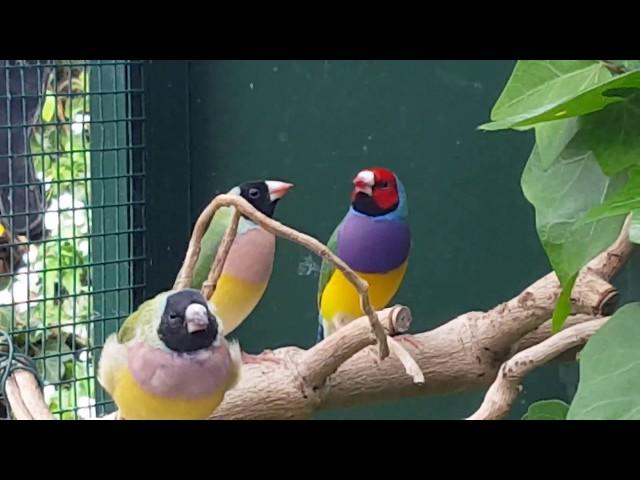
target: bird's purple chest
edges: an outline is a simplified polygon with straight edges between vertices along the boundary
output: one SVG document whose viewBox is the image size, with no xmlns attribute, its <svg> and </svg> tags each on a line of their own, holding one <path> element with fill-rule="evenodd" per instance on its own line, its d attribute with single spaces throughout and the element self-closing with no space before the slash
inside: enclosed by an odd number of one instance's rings
<svg viewBox="0 0 640 480">
<path fill-rule="evenodd" d="M 392 270 L 400 266 L 408 259 L 411 243 L 411 236 L 410 229 L 407 223 L 399 220 L 376 220 L 372 218 L 359 215 L 348 215 L 338 231 L 337 248 L 338 254 L 350 267 L 359 272 L 366 273 L 384 273 Z"/>
<path fill-rule="evenodd" d="M 231 355 L 226 347 L 216 347 L 192 354 L 179 354 L 154 348 L 141 342 L 128 346 L 128 367 L 136 382 L 146 391 L 155 395 L 171 398 L 196 398 L 210 394 L 220 389 L 225 385 L 232 366 Z"/>
</svg>

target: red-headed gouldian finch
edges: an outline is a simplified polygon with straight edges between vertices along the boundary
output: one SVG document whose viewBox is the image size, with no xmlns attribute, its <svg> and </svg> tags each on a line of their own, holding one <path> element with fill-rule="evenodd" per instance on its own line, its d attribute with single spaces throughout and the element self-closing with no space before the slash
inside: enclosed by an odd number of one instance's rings
<svg viewBox="0 0 640 480">
<path fill-rule="evenodd" d="M 112 334 L 105 343 L 99 363 L 98 378 L 101 384 L 114 400 L 123 418 L 130 420 L 195 420 L 208 418 L 221 403 L 226 392 L 237 383 L 241 366 L 241 352 L 237 343 L 227 343 L 217 319 L 211 312 L 205 299 L 197 290 L 185 289 L 164 292 L 145 302 L 124 322 L 117 334 Z"/>
<path fill-rule="evenodd" d="M 225 335 L 230 334 L 246 319 L 255 308 L 265 292 L 272 272 L 276 241 L 275 236 L 245 217 L 241 217 L 238 226 L 237 234 L 230 250 L 216 288 L 209 300 L 210 306 L 223 325 Z M 206 280 L 224 234 L 233 216 L 233 207 L 223 207 L 217 211 L 201 241 L 201 250 L 194 271 L 191 287 L 199 290 Z M 241 196 L 260 212 L 271 218 L 279 201 L 294 185 L 281 181 L 267 180 L 247 182 L 233 188 L 227 193 Z M 243 353 L 243 360 L 247 363 L 258 363 L 263 360 L 278 360 L 272 354 L 267 352 L 256 356 Z"/>
<path fill-rule="evenodd" d="M 408 213 L 406 194 L 402 183 L 392 171 L 385 168 L 375 167 L 360 171 L 353 180 L 354 188 L 351 195 L 351 206 L 343 219 L 331 235 L 327 247 L 344 261 L 361 277 L 368 282 L 371 304 L 376 311 L 384 308 L 398 291 L 405 274 L 411 246 L 411 233 L 407 218 Z M 339 270 L 335 269 L 329 262 L 323 260 L 320 273 L 318 293 L 319 325 L 317 340 L 319 342 L 345 324 L 363 315 L 357 291 Z"/>
</svg>

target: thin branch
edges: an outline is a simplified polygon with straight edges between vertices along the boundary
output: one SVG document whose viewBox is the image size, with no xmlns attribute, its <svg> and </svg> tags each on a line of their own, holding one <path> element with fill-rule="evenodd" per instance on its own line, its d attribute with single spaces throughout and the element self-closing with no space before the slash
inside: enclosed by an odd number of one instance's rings
<svg viewBox="0 0 640 480">
<path fill-rule="evenodd" d="M 13 375 L 7 379 L 5 387 L 6 394 L 10 405 L 13 416 L 18 420 L 33 420 L 31 413 L 25 404 L 19 388 Z"/>
<path fill-rule="evenodd" d="M 12 376 L 16 383 L 25 406 L 29 411 L 31 415 L 34 419 L 47 420 L 54 420 L 55 418 L 45 403 L 43 393 L 37 380 L 30 371 L 20 369 L 14 372 Z"/>
<path fill-rule="evenodd" d="M 541 343 L 519 353 L 514 356 L 502 365 L 496 379 L 487 392 L 483 402 L 479 409 L 467 419 L 472 420 L 483 420 L 500 419 L 508 414 L 512 405 L 520 391 L 520 383 L 527 373 L 555 358 L 562 353 L 577 346 L 584 345 L 587 341 L 610 317 L 605 317 L 570 327 L 547 339 Z"/>
<path fill-rule="evenodd" d="M 600 61 L 611 73 L 616 74 L 622 74 L 626 72 L 626 68 L 625 67 L 621 65 L 617 65 L 610 62 L 608 61 L 602 60 Z"/>
<path fill-rule="evenodd" d="M 202 285 L 201 292 L 205 298 L 209 299 L 217 287 L 217 283 L 223 270 L 227 257 L 237 233 L 238 224 L 241 216 L 238 210 L 234 210 L 232 218 L 223 238 L 219 248 L 207 279 Z"/>
<path fill-rule="evenodd" d="M 326 260 L 335 266 L 356 289 L 360 297 L 362 309 L 369 319 L 370 325 L 376 337 L 378 344 L 380 361 L 389 356 L 389 350 L 384 329 L 370 303 L 367 282 L 363 280 L 342 260 L 331 252 L 327 246 L 309 235 L 297 231 L 279 222 L 268 217 L 257 210 L 241 197 L 237 195 L 223 194 L 215 197 L 200 215 L 196 223 L 176 286 L 177 289 L 186 288 L 191 284 L 193 273 L 200 251 L 202 238 L 214 214 L 219 208 L 233 206 L 243 215 L 273 234 L 299 244 Z"/>
<path fill-rule="evenodd" d="M 533 331 L 523 337 L 511 346 L 509 357 L 540 343 L 551 336 L 552 336 L 552 322 L 549 320 Z M 570 315 L 564 323 L 563 330 L 586 322 L 594 320 L 594 316 L 586 314 Z M 575 355 L 566 357 L 575 360 Z"/>
<path fill-rule="evenodd" d="M 388 341 L 392 353 L 399 359 L 408 375 L 412 377 L 414 383 L 419 384 L 424 384 L 424 375 L 416 362 L 406 350 L 393 338 L 389 336 Z"/>
</svg>

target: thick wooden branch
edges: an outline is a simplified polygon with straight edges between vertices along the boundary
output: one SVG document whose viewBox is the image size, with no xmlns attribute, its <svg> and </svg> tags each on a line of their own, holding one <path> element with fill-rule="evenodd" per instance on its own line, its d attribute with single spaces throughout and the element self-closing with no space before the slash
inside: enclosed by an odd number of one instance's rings
<svg viewBox="0 0 640 480">
<path fill-rule="evenodd" d="M 420 348 L 410 350 L 425 378 L 424 384 L 416 384 L 407 377 L 398 358 L 392 358 L 377 365 L 363 349 L 345 361 L 327 380 L 323 388 L 310 395 L 303 386 L 298 372 L 306 351 L 292 347 L 286 347 L 273 352 L 286 360 L 279 365 L 263 364 L 246 366 L 238 386 L 227 394 L 224 401 L 212 417 L 218 419 L 262 419 L 305 418 L 318 410 L 419 395 L 446 393 L 479 389 L 490 385 L 496 377 L 500 365 L 514 353 L 513 346 L 525 338 L 542 341 L 552 334 L 543 324 L 549 321 L 561 289 L 555 273 L 550 273 L 525 289 L 515 297 L 487 312 L 468 312 L 431 331 L 413 335 L 412 339 Z M 631 251 L 626 230 L 622 230 L 619 240 L 608 250 L 594 259 L 580 274 L 572 295 L 574 313 L 587 315 L 591 318 L 603 314 L 618 293 L 607 281 L 621 267 Z M 340 338 L 346 333 L 342 329 L 332 335 L 332 342 L 357 342 L 353 338 L 354 330 L 362 325 L 363 318 L 351 325 L 350 338 Z M 570 317 L 570 322 L 584 321 L 585 317 Z M 323 343 L 313 348 L 320 349 Z"/>
<path fill-rule="evenodd" d="M 574 325 L 551 337 L 548 326 L 560 289 L 556 275 L 551 273 L 535 282 L 513 298 L 486 312 L 467 312 L 433 330 L 411 336 L 414 347 L 389 356 L 383 362 L 370 354 L 376 342 L 381 352 L 381 335 L 386 341 L 387 335 L 405 332 L 411 319 L 408 308 L 398 306 L 358 318 L 309 350 L 292 347 L 279 348 L 272 353 L 283 359 L 280 363 L 266 362 L 244 365 L 239 384 L 228 393 L 212 419 L 282 419 L 305 418 L 319 410 L 418 395 L 448 393 L 480 389 L 493 383 L 502 365 L 515 365 L 515 361 L 533 358 L 533 365 L 542 364 L 568 349 L 581 345 L 603 323 L 603 319 L 584 322 L 587 318 L 609 314 L 618 292 L 607 282 L 623 265 L 631 250 L 626 223 L 620 237 L 612 247 L 589 263 L 581 273 L 572 294 L 573 314 L 566 325 Z M 354 284 L 364 299 L 363 304 L 368 302 L 367 286 L 358 283 L 357 275 L 318 241 L 266 217 L 238 196 L 223 195 L 215 198 L 198 220 L 177 285 L 189 285 L 199 250 L 200 241 L 215 210 L 222 206 L 232 206 L 270 232 L 298 243 L 335 264 L 346 276 L 355 275 Z M 513 374 L 505 377 L 511 383 L 506 387 L 498 385 L 496 389 L 512 392 Z M 416 383 L 416 375 L 406 375 L 415 367 L 426 381 Z M 26 405 L 23 400 L 15 399 L 14 412 Z M 497 402 L 502 412 L 508 402 Z M 215 274 L 210 271 L 210 278 L 215 284 Z M 416 365 L 408 365 L 406 356 Z M 381 334 L 374 328 L 376 324 L 380 326 Z M 515 371 L 525 375 L 527 369 Z M 25 415 L 33 415 L 33 410 L 29 409 Z M 498 411 L 492 407 L 483 411 Z M 489 397 L 490 405 L 497 404 Z"/>
<path fill-rule="evenodd" d="M 483 402 L 479 409 L 467 419 L 472 420 L 484 420 L 501 419 L 509 413 L 512 404 L 520 393 L 520 383 L 527 373 L 555 358 L 562 353 L 577 346 L 584 345 L 587 341 L 610 317 L 606 317 L 575 325 L 566 329 L 538 344 L 518 353 L 502 365 L 496 379 L 487 392 Z"/>
<path fill-rule="evenodd" d="M 586 269 L 605 280 L 610 280 L 622 267 L 631 253 L 634 245 L 629 241 L 629 232 L 631 221 L 631 214 L 626 219 L 621 231 L 617 239 L 606 251 L 599 255 L 589 263 Z"/>
<path fill-rule="evenodd" d="M 363 329 L 363 322 L 353 322 L 341 328 L 340 335 L 334 334 L 310 349 L 303 354 L 297 369 L 305 389 L 315 391 L 323 386 L 327 378 L 331 375 L 346 361 L 362 349 L 370 345 L 376 340 L 372 337 L 368 328 Z M 385 329 L 385 333 L 392 335 L 407 332 L 411 322 L 411 313 L 407 307 L 395 306 L 381 311 L 378 315 Z"/>
</svg>

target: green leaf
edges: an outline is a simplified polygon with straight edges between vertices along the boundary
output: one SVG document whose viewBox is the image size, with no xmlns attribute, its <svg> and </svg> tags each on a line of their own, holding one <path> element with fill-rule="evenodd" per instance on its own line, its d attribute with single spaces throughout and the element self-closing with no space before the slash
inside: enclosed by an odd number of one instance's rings
<svg viewBox="0 0 640 480">
<path fill-rule="evenodd" d="M 640 419 L 640 354 L 638 343 L 640 336 L 640 303 L 632 303 L 620 308 L 606 324 L 593 335 L 581 353 L 580 362 L 580 382 L 567 416 L 571 420 L 599 419 L 604 420 L 625 420 Z"/>
<path fill-rule="evenodd" d="M 496 102 L 491 112 L 491 119 L 495 121 L 527 112 L 533 108 L 538 108 L 547 103 L 549 94 L 553 98 L 552 91 L 570 79 L 577 79 L 577 85 L 582 85 L 586 79 L 598 78 L 597 72 L 605 70 L 602 64 L 595 60 L 571 60 L 567 61 L 549 60 L 526 60 L 517 62 L 505 88 Z"/>
<path fill-rule="evenodd" d="M 631 224 L 630 222 L 629 239 L 630 241 L 636 244 L 640 244 L 640 210 L 634 210 L 632 213 Z"/>
<path fill-rule="evenodd" d="M 633 165 L 640 164 L 640 94 L 636 94 L 622 102 L 610 106 L 598 113 L 584 117 L 581 122 L 580 135 L 584 137 L 585 144 L 593 151 L 603 171 L 610 176 L 615 174 Z"/>
<path fill-rule="evenodd" d="M 56 97 L 53 91 L 47 90 L 43 104 L 42 109 L 42 119 L 46 122 L 51 122 L 54 117 L 56 109 Z"/>
<path fill-rule="evenodd" d="M 585 225 L 583 219 L 588 211 L 610 197 L 624 185 L 625 174 L 610 178 L 603 174 L 592 152 L 576 139 L 570 142 L 548 169 L 544 168 L 538 147 L 534 147 L 522 176 L 522 189 L 527 200 L 535 207 L 537 231 L 544 249 L 563 289 L 557 303 L 553 316 L 553 330 L 558 331 L 571 311 L 570 295 L 578 272 L 589 261 L 613 243 L 620 231 L 624 219 L 616 217 L 601 219 Z"/>
<path fill-rule="evenodd" d="M 544 122 L 584 115 L 599 111 L 611 104 L 617 103 L 637 93 L 640 88 L 640 71 L 634 71 L 611 78 L 582 91 L 576 90 L 574 95 L 566 95 L 550 101 L 545 105 L 525 113 L 483 126 L 484 130 L 493 130 L 517 127 L 526 127 Z"/>
<path fill-rule="evenodd" d="M 1 330 L 7 333 L 11 332 L 13 330 L 12 325 L 12 308 L 9 306 L 0 306 L 0 330 Z"/>
<path fill-rule="evenodd" d="M 574 118 L 569 119 L 543 123 L 536 126 L 535 131 L 536 144 L 541 158 L 541 164 L 544 169 L 548 169 L 550 166 L 574 137 L 578 130 L 579 126 L 578 119 Z"/>
<path fill-rule="evenodd" d="M 561 400 L 545 400 L 543 401 L 536 402 L 530 405 L 526 414 L 522 418 L 522 420 L 565 420 L 570 406 Z"/>
<path fill-rule="evenodd" d="M 588 223 L 604 218 L 622 215 L 626 215 L 633 210 L 640 209 L 640 167 L 635 167 L 629 170 L 629 178 L 623 188 L 601 204 L 591 209 L 583 219 L 583 223 Z"/>
<path fill-rule="evenodd" d="M 61 379 L 64 373 L 64 366 L 65 362 L 73 361 L 74 358 L 69 347 L 63 342 L 58 343 L 58 338 L 51 338 L 46 341 L 43 355 L 45 356 L 44 363 L 44 371 L 40 374 L 44 373 L 44 377 L 48 383 L 58 383 Z"/>
<path fill-rule="evenodd" d="M 616 218 L 607 218 L 585 225 L 580 222 L 589 210 L 610 197 L 624 185 L 625 176 L 620 175 L 610 178 L 603 174 L 592 153 L 573 140 L 549 169 L 545 170 L 542 166 L 538 148 L 534 147 L 522 176 L 522 187 L 524 195 L 536 209 L 536 225 L 540 239 L 552 265 L 563 286 L 590 260 L 614 242 L 620 230 L 624 219 Z"/>
<path fill-rule="evenodd" d="M 596 99 L 603 101 L 601 92 L 589 95 L 587 99 L 579 99 L 567 107 L 566 103 L 574 99 L 584 92 L 589 91 L 611 79 L 612 75 L 600 61 L 563 61 L 553 60 L 531 61 L 518 61 L 506 86 L 491 112 L 493 122 L 479 127 L 484 130 L 495 130 L 532 125 L 539 122 L 566 118 L 603 108 L 593 105 Z M 618 100 L 614 98 L 606 98 L 608 104 Z M 625 85 L 630 80 L 623 80 L 621 84 Z M 640 82 L 640 78 L 633 77 L 634 81 Z M 566 114 L 562 111 L 566 109 L 570 109 Z M 621 88 L 617 83 L 615 88 Z M 539 119 L 544 116 L 544 120 Z"/>
<path fill-rule="evenodd" d="M 552 318 L 552 333 L 556 333 L 560 331 L 567 317 L 570 315 L 572 306 L 571 301 L 571 293 L 577 279 L 578 273 L 575 273 L 563 286 L 561 293 L 556 303 Z"/>
</svg>

